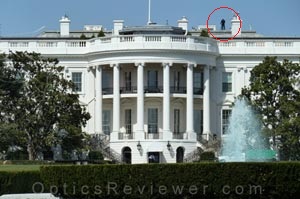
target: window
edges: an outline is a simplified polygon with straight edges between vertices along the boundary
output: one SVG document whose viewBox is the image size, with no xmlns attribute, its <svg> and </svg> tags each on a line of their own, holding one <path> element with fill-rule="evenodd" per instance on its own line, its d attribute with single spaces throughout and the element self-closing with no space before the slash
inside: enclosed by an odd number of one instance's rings
<svg viewBox="0 0 300 199">
<path fill-rule="evenodd" d="M 158 109 L 154 108 L 149 108 L 148 111 L 148 133 L 158 133 Z"/>
<path fill-rule="evenodd" d="M 151 88 L 157 88 L 158 86 L 158 71 L 155 71 L 152 70 L 148 71 L 148 87 Z"/>
<path fill-rule="evenodd" d="M 177 90 L 175 91 L 179 90 L 180 86 L 180 71 L 174 71 L 174 90 Z"/>
<path fill-rule="evenodd" d="M 108 72 L 110 71 L 104 70 L 103 69 L 102 78 L 102 88 L 103 94 L 111 94 L 113 93 L 112 84 L 112 77 L 111 73 Z"/>
<path fill-rule="evenodd" d="M 82 92 L 82 73 L 80 72 L 73 72 L 72 75 L 72 80 L 75 85 L 75 87 L 74 91 L 78 92 Z"/>
<path fill-rule="evenodd" d="M 103 133 L 107 135 L 111 134 L 110 133 L 110 110 L 103 110 L 102 115 L 103 113 L 102 117 Z"/>
<path fill-rule="evenodd" d="M 232 73 L 228 72 L 224 72 L 222 76 L 222 91 L 225 92 L 232 92 Z"/>
<path fill-rule="evenodd" d="M 131 113 L 131 109 L 126 109 L 125 112 L 125 122 L 126 134 L 131 134 L 132 132 L 132 128 Z"/>
<path fill-rule="evenodd" d="M 160 156 L 159 152 L 150 152 L 149 151 L 148 156 L 149 163 L 160 163 Z"/>
<path fill-rule="evenodd" d="M 203 73 L 199 71 L 195 71 L 194 73 L 193 80 L 194 94 L 202 94 L 203 86 Z"/>
<path fill-rule="evenodd" d="M 130 91 L 131 89 L 131 82 L 132 84 L 131 79 L 131 72 L 125 72 L 125 89 L 126 91 Z"/>
<path fill-rule="evenodd" d="M 180 110 L 178 109 L 174 109 L 174 133 L 179 133 L 180 131 Z"/>
<path fill-rule="evenodd" d="M 222 133 L 225 134 L 226 134 L 227 128 L 228 130 L 229 120 L 230 116 L 232 111 L 230 110 L 222 110 Z"/>
<path fill-rule="evenodd" d="M 194 129 L 197 134 L 202 134 L 203 132 L 203 110 L 194 110 Z"/>
</svg>

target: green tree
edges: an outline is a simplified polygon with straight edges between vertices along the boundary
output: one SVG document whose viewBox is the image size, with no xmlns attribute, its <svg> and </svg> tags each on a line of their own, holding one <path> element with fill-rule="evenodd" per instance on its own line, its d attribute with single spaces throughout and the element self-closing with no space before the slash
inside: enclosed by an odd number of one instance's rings
<svg viewBox="0 0 300 199">
<path fill-rule="evenodd" d="M 58 65 L 58 59 L 40 57 L 42 55 L 35 53 L 20 52 L 10 53 L 6 58 L 9 64 L 6 67 L 2 60 L 0 74 L 0 102 L 1 100 L 0 108 L 1 112 L 0 119 L 1 124 L 12 125 L 14 132 L 18 132 L 20 138 L 25 139 L 25 143 L 29 156 L 29 160 L 35 160 L 39 152 L 48 147 L 66 142 L 71 139 L 77 145 L 67 145 L 66 151 L 82 147 L 82 140 L 87 136 L 81 129 L 86 123 L 90 116 L 80 104 L 78 94 L 71 92 L 75 88 L 73 83 L 63 78 L 63 73 L 64 67 Z M 10 75 L 5 78 L 8 73 Z"/>
<path fill-rule="evenodd" d="M 203 29 L 200 34 L 200 36 L 205 37 L 209 37 L 209 35 L 207 29 Z"/>
<path fill-rule="evenodd" d="M 105 37 L 105 34 L 102 29 L 98 34 L 97 37 Z"/>
<path fill-rule="evenodd" d="M 278 62 L 276 57 L 266 57 L 263 62 L 253 68 L 250 79 L 250 87 L 242 89 L 242 94 L 249 99 L 256 109 L 261 114 L 261 118 L 265 128 L 264 131 L 272 138 L 271 142 L 273 149 L 279 150 L 280 159 L 285 160 L 300 160 L 300 121 L 299 117 L 300 113 L 300 96 L 299 89 L 297 89 L 297 83 L 299 86 L 299 78 L 300 68 L 299 64 L 284 60 L 282 63 Z"/>
<path fill-rule="evenodd" d="M 83 40 L 88 39 L 84 33 L 83 33 L 79 36 L 81 37 L 79 38 Z"/>
</svg>

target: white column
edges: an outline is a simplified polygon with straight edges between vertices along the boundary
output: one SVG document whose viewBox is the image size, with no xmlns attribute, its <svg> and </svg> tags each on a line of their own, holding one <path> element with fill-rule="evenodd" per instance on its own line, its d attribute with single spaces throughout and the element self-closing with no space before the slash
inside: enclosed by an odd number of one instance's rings
<svg viewBox="0 0 300 199">
<path fill-rule="evenodd" d="M 204 85 L 203 102 L 203 133 L 207 135 L 207 140 L 209 139 L 209 135 L 211 131 L 210 128 L 210 84 L 209 80 L 210 76 L 210 71 L 209 66 L 205 66 L 204 69 Z"/>
<path fill-rule="evenodd" d="M 164 63 L 163 66 L 163 139 L 167 140 L 172 139 L 172 134 L 170 128 L 170 68 L 171 64 L 168 63 Z"/>
<path fill-rule="evenodd" d="M 102 126 L 102 67 L 100 66 L 96 66 L 96 83 L 95 87 L 96 91 L 95 110 L 95 131 L 98 135 L 99 134 L 103 133 Z"/>
<path fill-rule="evenodd" d="M 188 64 L 187 67 L 187 81 L 186 85 L 187 87 L 186 106 L 186 132 L 188 135 L 188 139 L 196 139 L 196 136 L 194 130 L 194 115 L 193 110 L 194 112 L 193 99 L 193 72 L 194 64 Z"/>
<path fill-rule="evenodd" d="M 119 64 L 114 64 L 112 65 L 113 69 L 113 131 L 111 136 L 111 140 L 117 140 L 118 138 L 118 134 L 120 130 L 120 69 Z"/>
<path fill-rule="evenodd" d="M 142 140 L 145 138 L 144 133 L 144 64 L 140 63 L 138 63 L 137 65 L 136 63 L 137 69 L 137 124 L 135 136 L 135 139 Z"/>
</svg>

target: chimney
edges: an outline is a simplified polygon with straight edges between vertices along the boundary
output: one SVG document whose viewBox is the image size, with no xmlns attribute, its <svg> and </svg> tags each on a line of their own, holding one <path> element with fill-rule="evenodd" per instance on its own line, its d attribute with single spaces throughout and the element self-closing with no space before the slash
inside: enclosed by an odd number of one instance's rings
<svg viewBox="0 0 300 199">
<path fill-rule="evenodd" d="M 236 35 L 236 33 L 238 37 L 239 36 L 241 35 L 241 29 L 242 31 L 241 22 L 243 20 L 239 20 L 239 17 L 235 15 L 234 15 L 231 21 L 231 32 L 232 36 Z"/>
<path fill-rule="evenodd" d="M 119 31 L 123 29 L 124 25 L 124 20 L 115 20 L 113 21 L 114 25 L 113 35 L 119 35 Z"/>
<path fill-rule="evenodd" d="M 59 22 L 60 22 L 60 36 L 63 37 L 68 37 L 70 32 L 70 22 L 71 22 L 67 15 L 66 15 L 64 16 L 63 16 Z"/>
<path fill-rule="evenodd" d="M 183 30 L 188 31 L 188 21 L 186 17 L 184 16 L 183 15 L 182 19 L 181 19 L 177 21 L 178 23 L 178 27 L 181 27 Z"/>
</svg>

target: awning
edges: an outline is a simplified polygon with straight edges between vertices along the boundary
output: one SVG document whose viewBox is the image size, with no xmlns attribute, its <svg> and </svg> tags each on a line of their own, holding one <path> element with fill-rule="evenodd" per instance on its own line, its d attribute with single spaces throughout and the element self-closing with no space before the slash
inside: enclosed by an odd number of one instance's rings
<svg viewBox="0 0 300 199">
<path fill-rule="evenodd" d="M 148 152 L 163 152 L 163 144 L 161 143 L 152 143 L 148 146 L 147 151 Z"/>
</svg>

